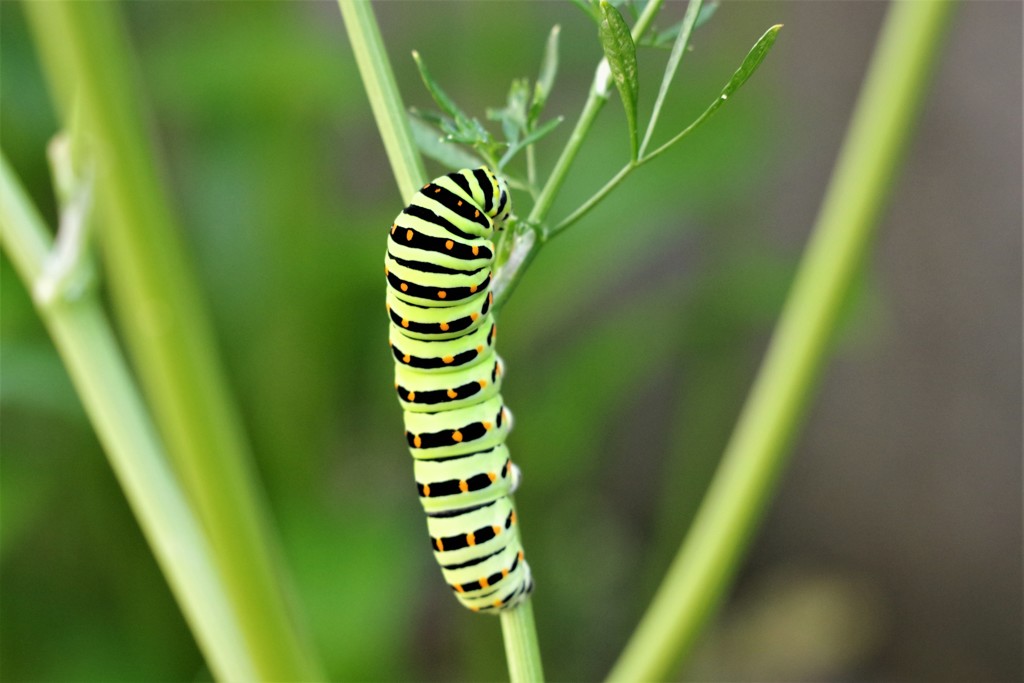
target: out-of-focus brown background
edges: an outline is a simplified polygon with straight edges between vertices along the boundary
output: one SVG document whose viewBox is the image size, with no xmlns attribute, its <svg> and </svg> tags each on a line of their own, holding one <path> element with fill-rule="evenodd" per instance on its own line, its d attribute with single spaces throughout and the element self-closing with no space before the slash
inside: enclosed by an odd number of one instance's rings
<svg viewBox="0 0 1024 683">
<path fill-rule="evenodd" d="M 1021 445 L 1022 11 L 1019 2 L 962 2 L 905 167 L 788 471 L 726 606 L 679 677 L 696 680 L 794 680 L 1011 681 L 1021 679 Z M 634 175 L 622 189 L 543 253 L 502 316 L 501 352 L 510 369 L 504 396 L 517 417 L 510 445 L 526 476 L 517 500 L 537 587 L 535 608 L 547 673 L 552 680 L 593 680 L 603 676 L 643 611 L 689 523 L 747 391 L 813 221 L 886 6 L 871 2 L 726 2 L 696 35 L 658 129 L 663 140 L 708 104 L 758 36 L 773 22 L 786 26 L 757 76 L 691 139 Z M 299 596 L 333 678 L 340 680 L 488 680 L 505 676 L 498 624 L 463 612 L 447 594 L 427 549 L 390 380 L 380 267 L 386 225 L 401 206 L 334 3 L 167 2 L 125 6 L 165 168 L 298 586 Z M 136 527 L 55 354 L 6 259 L 2 261 L 2 414 L 0 675 L 7 680 L 204 680 L 208 673 Z M 502 105 L 510 78 L 535 75 L 549 26 L 562 24 L 561 68 L 547 112 L 569 119 L 538 152 L 541 169 L 550 168 L 580 108 L 601 52 L 593 23 L 569 3 L 388 2 L 375 5 L 407 105 L 429 106 L 408 51 L 418 48 L 442 85 L 470 111 Z M 0 2 L 0 145 L 50 219 L 54 214 L 43 150 L 56 125 L 19 4 Z M 621 106 L 606 107 L 553 215 L 563 216 L 619 168 L 628 151 Z M 666 53 L 646 51 L 640 59 L 642 112 L 650 112 Z"/>
</svg>

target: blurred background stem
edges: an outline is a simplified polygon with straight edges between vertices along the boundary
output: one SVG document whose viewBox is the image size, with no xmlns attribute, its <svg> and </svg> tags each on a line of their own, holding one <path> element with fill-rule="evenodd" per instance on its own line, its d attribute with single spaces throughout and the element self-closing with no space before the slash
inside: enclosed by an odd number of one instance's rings
<svg viewBox="0 0 1024 683">
<path fill-rule="evenodd" d="M 257 670 L 244 638 L 201 525 L 169 464 L 95 291 L 91 289 L 81 296 L 70 300 L 59 294 L 47 304 L 36 307 L 57 347 L 129 503 L 213 673 L 221 680 L 255 680 Z M 44 265 L 54 246 L 44 223 L 4 159 L 0 155 L 0 242 L 30 291 L 43 273 Z"/>
<path fill-rule="evenodd" d="M 371 4 L 357 0 L 339 0 L 339 5 L 367 95 L 394 174 L 403 198 L 411 197 L 426 180 L 426 175 L 418 149 L 413 141 L 407 115 L 392 71 Z M 510 679 L 514 683 L 543 681 L 543 673 L 531 603 L 528 597 L 516 607 L 502 612 L 501 623 Z"/>
<path fill-rule="evenodd" d="M 207 533 L 259 680 L 310 680 L 322 676 L 309 643 L 294 614 L 289 585 L 238 414 L 230 398 L 215 347 L 211 326 L 179 239 L 180 229 L 175 221 L 154 160 L 143 105 L 135 95 L 140 91 L 126 34 L 117 4 L 92 2 L 31 2 L 23 4 L 55 98 L 66 121 L 73 105 L 80 108 L 86 142 L 97 163 L 101 242 L 117 319 L 168 452 Z"/>
<path fill-rule="evenodd" d="M 664 679 L 673 665 L 688 652 L 735 575 L 739 561 L 766 506 L 825 361 L 840 312 L 866 253 L 918 114 L 935 60 L 941 49 L 954 5 L 944 0 L 915 1 L 903 0 L 890 5 L 861 93 L 810 240 L 761 369 L 693 525 L 643 619 L 610 674 L 610 681 L 644 681 Z"/>
</svg>

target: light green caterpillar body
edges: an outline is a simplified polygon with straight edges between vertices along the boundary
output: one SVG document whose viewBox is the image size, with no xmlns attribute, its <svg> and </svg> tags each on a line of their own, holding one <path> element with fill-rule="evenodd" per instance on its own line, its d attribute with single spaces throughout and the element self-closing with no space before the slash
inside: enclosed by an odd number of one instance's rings
<svg viewBox="0 0 1024 683">
<path fill-rule="evenodd" d="M 510 197 L 505 183 L 485 168 L 458 171 L 436 179 L 424 186 L 391 225 L 385 262 L 391 349 L 395 359 L 395 388 L 404 413 L 407 442 L 413 457 L 417 488 L 426 516 L 431 545 L 445 579 L 463 605 L 474 611 L 501 610 L 515 605 L 531 592 L 534 583 L 523 554 L 511 496 L 518 483 L 518 471 L 512 463 L 505 442 L 512 420 L 500 394 L 503 365 L 494 350 L 496 328 L 492 313 L 493 236 L 511 213 Z"/>
</svg>

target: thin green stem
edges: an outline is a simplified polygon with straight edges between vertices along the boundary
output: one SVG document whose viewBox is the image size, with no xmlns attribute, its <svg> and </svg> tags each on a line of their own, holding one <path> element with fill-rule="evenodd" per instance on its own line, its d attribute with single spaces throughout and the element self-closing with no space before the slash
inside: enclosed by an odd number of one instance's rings
<svg viewBox="0 0 1024 683">
<path fill-rule="evenodd" d="M 495 299 L 494 311 L 499 311 L 503 307 L 525 271 L 549 236 L 547 232 L 538 226 L 543 225 L 552 206 L 568 175 L 569 170 L 601 109 L 607 100 L 610 92 L 611 78 L 606 59 L 602 59 L 597 68 L 589 94 L 574 128 L 553 169 L 525 221 L 537 234 L 538 239 L 522 241 L 514 246 L 509 260 L 496 276 L 493 288 Z M 631 32 L 634 42 L 638 42 L 650 26 L 659 11 L 664 0 L 650 0 L 638 18 Z M 527 253 L 517 253 L 516 249 L 524 249 Z"/>
<path fill-rule="evenodd" d="M 245 637 L 206 536 L 164 454 L 154 428 L 94 291 L 71 300 L 58 295 L 37 309 L 60 354 L 131 507 L 214 675 L 221 680 L 256 680 L 258 667 L 245 643 Z M 53 245 L 44 223 L 0 153 L 0 243 L 30 291 L 42 275 Z"/>
<path fill-rule="evenodd" d="M 29 2 L 24 5 L 52 90 L 67 121 L 73 105 L 80 107 L 83 139 L 96 164 L 101 243 L 105 250 L 106 279 L 110 284 L 120 324 L 167 451 L 205 527 L 259 679 L 308 680 L 321 677 L 312 648 L 292 609 L 291 592 L 236 407 L 232 403 L 217 355 L 210 322 L 180 241 L 181 234 L 157 171 L 142 103 L 135 96 L 140 90 L 126 33 L 116 3 L 73 2 Z"/>
<path fill-rule="evenodd" d="M 699 117 L 673 138 L 648 155 L 641 154 L 639 159 L 630 162 L 622 169 L 596 193 L 546 234 L 548 239 L 560 233 L 580 219 L 593 208 L 619 184 L 629 173 L 655 158 L 696 129 L 722 106 L 728 100 L 729 96 L 737 91 L 756 70 L 774 43 L 781 25 L 775 25 L 770 28 L 758 41 L 748 54 L 740 68 L 733 76 L 719 95 L 704 111 Z M 677 66 L 677 61 L 670 60 L 659 96 L 659 100 L 667 90 L 671 74 Z M 695 20 L 698 10 L 691 5 L 687 14 L 688 20 Z M 680 33 L 680 39 L 676 43 L 676 48 L 683 44 L 683 37 L 688 38 L 688 33 Z M 653 120 L 644 141 L 644 148 L 653 129 Z"/>
<path fill-rule="evenodd" d="M 842 306 L 866 253 L 926 91 L 929 74 L 942 45 L 953 8 L 952 2 L 906 0 L 893 4 L 889 12 L 813 233 L 763 364 L 694 524 L 644 617 L 609 676 L 610 681 L 646 681 L 663 679 L 677 660 L 686 655 L 735 574 L 739 562 L 770 497 L 823 366 Z"/>
<path fill-rule="evenodd" d="M 606 60 L 602 59 L 596 71 L 594 80 L 583 108 L 572 133 L 557 161 L 527 219 L 529 223 L 538 225 L 543 223 L 558 193 L 565 181 L 569 170 L 577 155 L 598 114 L 609 96 L 611 79 Z M 634 42 L 639 41 L 660 10 L 663 0 L 653 0 L 646 5 L 631 32 Z"/>
<path fill-rule="evenodd" d="M 647 155 L 628 163 L 599 190 L 576 209 L 570 215 L 548 230 L 544 238 L 545 242 L 556 236 L 578 221 L 598 204 L 627 177 L 630 173 L 659 155 L 699 126 L 707 118 L 715 111 L 709 108 L 705 112 L 671 140 Z"/>
<path fill-rule="evenodd" d="M 527 175 L 527 186 L 532 198 L 535 202 L 537 197 L 536 182 L 536 165 L 535 144 L 529 144 L 526 149 Z"/>
<path fill-rule="evenodd" d="M 548 231 L 547 239 L 551 239 L 579 220 L 600 202 L 636 168 L 646 160 L 642 159 L 635 162 L 629 162 L 599 190 L 568 216 Z"/>
<path fill-rule="evenodd" d="M 644 158 L 645 162 L 656 157 L 678 142 L 700 125 L 721 107 L 757 70 L 773 46 L 782 27 L 781 23 L 770 27 L 758 40 L 745 57 L 740 67 L 732 76 L 717 98 L 712 102 L 698 118 L 685 129 L 653 152 Z"/>
<path fill-rule="evenodd" d="M 662 154 L 689 134 L 698 127 L 716 111 L 717 107 L 713 106 L 708 108 L 695 120 L 684 129 L 668 141 L 658 147 L 640 161 L 640 164 L 645 163 L 653 159 Z"/>
<path fill-rule="evenodd" d="M 536 683 L 544 680 L 540 654 L 537 641 L 531 599 L 528 597 L 515 608 L 501 612 L 501 621 L 505 648 L 507 655 L 511 683 Z"/>
<path fill-rule="evenodd" d="M 568 174 L 569 168 L 574 161 L 585 139 L 608 97 L 607 78 L 603 78 L 605 85 L 603 91 L 599 88 L 602 77 L 600 72 L 597 76 L 575 126 L 554 167 L 529 214 L 528 222 L 538 224 L 545 218 Z"/>
<path fill-rule="evenodd" d="M 628 163 L 599 190 L 576 209 L 570 215 L 548 230 L 545 236 L 544 242 L 556 236 L 578 221 L 598 204 L 627 177 L 630 173 L 659 155 L 691 132 L 704 122 L 715 111 L 709 107 L 704 113 L 668 142 L 649 154 L 637 160 Z"/>
<path fill-rule="evenodd" d="M 371 101 L 378 127 L 389 151 L 389 159 L 403 195 L 411 197 L 427 178 L 411 135 L 400 133 L 401 129 L 408 127 L 405 112 L 370 4 L 356 0 L 339 0 L 347 31 L 354 48 L 364 84 Z M 531 606 L 528 600 L 515 609 L 502 614 L 501 623 L 510 676 L 513 683 L 531 683 L 543 681 L 543 676 L 536 630 Z"/>
<path fill-rule="evenodd" d="M 425 167 L 412 135 L 404 107 L 373 11 L 372 4 L 366 0 L 339 0 L 339 5 L 360 73 L 397 184 L 403 199 L 411 197 L 427 180 Z"/>
<path fill-rule="evenodd" d="M 687 46 L 702 5 L 702 0 L 690 0 L 677 38 L 673 45 L 656 101 L 639 151 L 639 157 L 643 157 L 652 136 L 670 85 L 678 68 L 679 64 Z"/>
</svg>

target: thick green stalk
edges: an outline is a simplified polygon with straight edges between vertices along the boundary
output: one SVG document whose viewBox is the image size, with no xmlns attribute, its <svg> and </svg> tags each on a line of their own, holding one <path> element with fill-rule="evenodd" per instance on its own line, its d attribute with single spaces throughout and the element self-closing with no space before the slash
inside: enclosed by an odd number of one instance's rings
<svg viewBox="0 0 1024 683">
<path fill-rule="evenodd" d="M 736 572 L 739 561 L 767 504 L 825 360 L 841 309 L 869 245 L 925 93 L 931 69 L 942 45 L 953 6 L 944 0 L 902 0 L 890 8 L 844 144 L 808 246 L 760 372 L 724 454 L 723 459 L 692 528 L 648 610 L 609 676 L 610 681 L 650 681 L 664 678 L 672 665 L 687 653 Z"/>
<path fill-rule="evenodd" d="M 37 309 L 52 337 L 136 517 L 213 673 L 221 680 L 254 680 L 257 670 L 225 588 L 208 541 L 176 477 L 171 470 L 144 405 L 94 291 L 90 291 L 71 301 L 59 295 Z M 0 243 L 31 292 L 43 271 L 45 261 L 52 252 L 52 242 L 42 220 L 6 162 L 0 154 Z"/>
<path fill-rule="evenodd" d="M 252 469 L 250 452 L 217 358 L 211 327 L 179 239 L 180 234 L 156 169 L 142 105 L 133 95 L 140 91 L 125 31 L 114 2 L 26 2 L 25 7 L 52 89 L 67 121 L 73 103 L 80 111 L 87 148 L 96 161 L 102 244 L 118 319 L 168 452 L 207 531 L 249 651 L 255 662 L 258 679 L 307 680 L 320 676 L 310 645 L 295 620 L 278 549 L 270 530 L 269 517 Z"/>
<path fill-rule="evenodd" d="M 354 51 L 361 75 L 400 190 L 404 197 L 411 197 L 427 178 L 420 156 L 410 133 L 405 111 L 370 3 L 365 0 L 339 0 L 339 4 Z M 528 598 L 517 607 L 502 613 L 501 622 L 509 670 L 512 683 L 533 683 L 544 680 L 531 604 Z"/>
<path fill-rule="evenodd" d="M 414 141 L 406 113 L 371 5 L 367 0 L 339 0 L 339 5 L 360 73 L 397 184 L 403 200 L 408 199 L 428 180 L 421 156 Z"/>
</svg>

